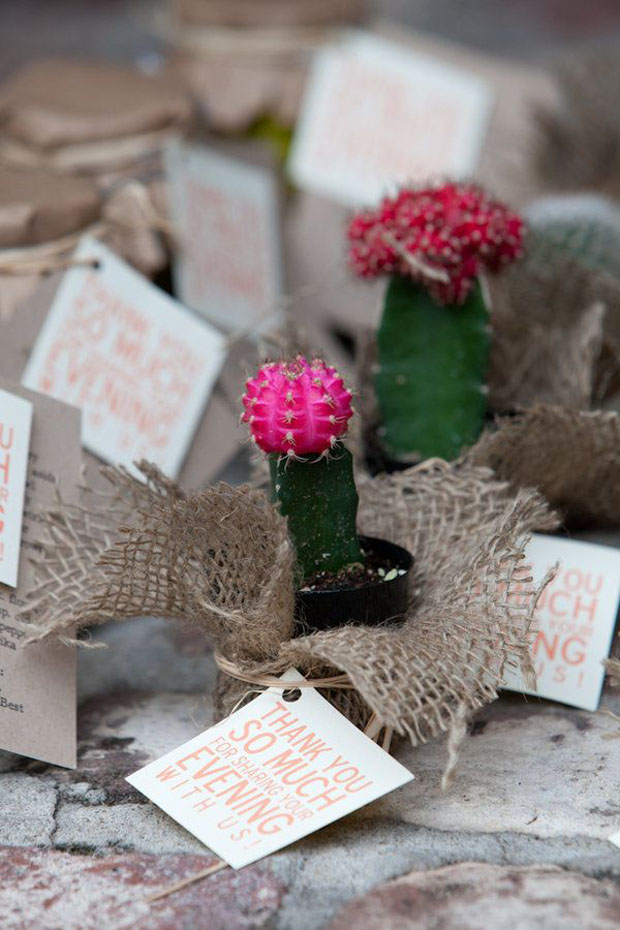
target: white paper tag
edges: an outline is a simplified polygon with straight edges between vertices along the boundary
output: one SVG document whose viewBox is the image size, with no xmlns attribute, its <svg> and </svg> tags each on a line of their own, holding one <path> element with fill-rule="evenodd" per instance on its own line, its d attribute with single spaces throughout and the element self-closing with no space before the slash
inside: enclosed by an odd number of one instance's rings
<svg viewBox="0 0 620 930">
<path fill-rule="evenodd" d="M 22 378 L 22 384 L 80 408 L 83 414 L 83 446 L 106 461 L 131 467 L 133 462 L 144 457 L 158 465 L 169 477 L 177 476 L 225 356 L 225 337 L 154 286 L 94 238 L 84 238 L 76 251 L 77 259 L 97 259 L 100 268 L 74 267 L 65 274 L 35 345 Z"/>
<path fill-rule="evenodd" d="M 294 140 L 289 166 L 292 179 L 300 186 L 347 205 L 360 206 L 371 204 L 403 182 L 421 183 L 438 176 L 465 177 L 476 170 L 493 99 L 489 86 L 469 73 L 370 34 L 352 33 L 342 44 L 326 48 L 316 58 Z"/>
<path fill-rule="evenodd" d="M 549 568 L 560 562 L 559 570 L 555 578 L 542 594 L 535 616 L 536 621 L 532 649 L 532 658 L 537 677 L 537 688 L 535 692 L 527 690 L 519 673 L 510 669 L 505 676 L 506 688 L 537 695 L 591 711 L 598 709 L 604 677 L 603 661 L 608 657 L 617 615 L 620 596 L 620 550 L 605 546 L 535 534 L 526 551 L 526 560 L 532 567 L 535 582 L 540 582 Z"/>
<path fill-rule="evenodd" d="M 617 847 L 620 848 L 620 831 L 617 832 L 608 837 L 608 840 Z"/>
<path fill-rule="evenodd" d="M 215 726 L 128 777 L 128 781 L 234 868 L 239 869 L 313 832 L 410 781 L 414 776 L 349 722 L 314 689 L 302 687 L 298 701 L 288 703 L 283 697 L 284 689 L 270 689 Z M 303 678 L 294 669 L 282 679 L 292 683 Z"/>
<path fill-rule="evenodd" d="M 4 390 L 0 390 L 0 583 L 14 588 L 17 587 L 25 490 L 33 408 L 32 403 Z"/>
<path fill-rule="evenodd" d="M 256 326 L 258 331 L 278 322 L 277 302 L 282 290 L 280 207 L 275 173 L 267 168 L 252 164 L 205 147 L 174 145 L 167 152 L 166 162 L 173 220 L 180 236 L 181 246 L 175 262 L 175 279 L 181 300 L 226 330 Z"/>
</svg>

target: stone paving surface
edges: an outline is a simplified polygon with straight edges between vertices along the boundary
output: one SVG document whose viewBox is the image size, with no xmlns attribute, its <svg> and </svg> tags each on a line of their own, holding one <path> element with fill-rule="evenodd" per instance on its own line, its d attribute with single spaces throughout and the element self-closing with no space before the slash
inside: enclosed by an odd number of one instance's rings
<svg viewBox="0 0 620 930">
<path fill-rule="evenodd" d="M 102 630 L 108 650 L 83 651 L 80 656 L 80 751 L 77 771 L 67 771 L 0 752 L 0 930 L 357 930 L 590 930 L 620 926 L 620 851 L 606 837 L 620 829 L 620 720 L 508 694 L 477 716 L 452 788 L 444 795 L 439 787 L 446 745 L 440 741 L 416 750 L 402 746 L 398 757 L 416 773 L 416 780 L 393 795 L 246 870 L 225 870 L 158 902 L 148 903 L 147 896 L 212 864 L 211 853 L 129 786 L 124 776 L 200 731 L 210 720 L 215 669 L 204 639 L 163 621 L 143 620 Z M 620 8 L 616 0 L 504 0 L 415 0 L 369 0 L 370 11 L 488 51 L 538 60 L 552 48 L 618 41 L 620 34 Z M 6 11 L 0 33 L 0 75 L 38 54 L 89 53 L 124 60 L 160 53 L 163 43 L 154 19 L 164 0 L 120 0 L 83 4 L 76 0 L 29 0 Z M 607 690 L 602 708 L 620 716 L 620 690 Z"/>
<path fill-rule="evenodd" d="M 477 930 L 491 927 L 495 930 L 514 930 L 527 927 L 561 928 L 565 930 L 581 930 L 585 927 L 595 927 L 601 930 L 616 928 L 620 919 L 620 891 L 613 884 L 596 881 L 574 873 L 569 873 L 550 867 L 533 869 L 464 864 L 429 872 L 414 872 L 347 906 L 335 921 L 329 925 L 329 930 L 373 930 L 380 925 L 385 930 L 424 930 L 433 926 L 445 930 Z"/>
<path fill-rule="evenodd" d="M 205 857 L 172 855 L 116 855 L 104 858 L 76 856 L 54 851 L 18 847 L 13 850 L 0 850 L 0 904 L 3 930 L 20 930 L 24 928 L 76 930 L 104 930 L 111 927 L 144 930 L 155 927 L 159 930 L 255 930 L 264 927 L 279 905 L 285 890 L 278 879 L 256 866 L 235 873 L 230 870 L 218 876 L 218 881 L 190 886 L 169 897 L 150 903 L 146 901 L 147 897 L 205 867 Z"/>
<path fill-rule="evenodd" d="M 153 906 L 145 902 L 146 895 L 212 863 L 210 852 L 125 782 L 125 775 L 199 732 L 213 718 L 210 698 L 215 672 L 206 644 L 190 632 L 163 621 L 145 619 L 103 629 L 95 635 L 110 647 L 80 652 L 79 764 L 75 772 L 4 754 L 0 768 L 0 928 L 38 930 L 138 927 L 151 928 L 322 930 L 335 920 L 333 927 L 444 928 L 443 895 L 453 893 L 454 875 L 444 867 L 470 861 L 489 880 L 460 876 L 454 914 L 464 914 L 462 926 L 504 926 L 501 905 L 513 901 L 520 928 L 564 928 L 571 913 L 545 906 L 529 911 L 523 900 L 543 895 L 547 873 L 540 867 L 553 865 L 563 870 L 552 881 L 567 883 L 566 900 L 583 899 L 574 927 L 603 927 L 605 896 L 620 886 L 620 851 L 607 838 L 620 828 L 620 719 L 601 712 L 593 714 L 509 693 L 476 717 L 451 789 L 443 795 L 439 787 L 447 749 L 441 740 L 415 750 L 403 743 L 396 755 L 416 773 L 416 780 L 382 800 L 238 874 L 227 869 Z M 473 889 L 488 886 L 489 923 L 476 925 Z M 606 689 L 602 709 L 620 717 L 620 690 Z M 425 901 L 423 911 L 399 913 L 398 901 L 413 899 Z M 375 906 L 385 909 L 385 922 L 367 921 Z M 96 903 L 101 919 L 88 924 L 88 903 Z M 409 874 L 405 890 L 382 884 Z M 481 864 L 502 866 L 504 871 L 485 871 Z M 370 892 L 371 898 L 355 904 L 353 900 Z"/>
</svg>

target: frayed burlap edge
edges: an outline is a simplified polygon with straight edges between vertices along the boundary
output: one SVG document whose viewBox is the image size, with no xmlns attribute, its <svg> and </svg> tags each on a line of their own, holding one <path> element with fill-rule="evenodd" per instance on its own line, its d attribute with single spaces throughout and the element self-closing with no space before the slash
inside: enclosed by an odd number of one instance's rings
<svg viewBox="0 0 620 930">
<path fill-rule="evenodd" d="M 599 49 L 595 53 L 571 54 L 557 61 L 552 73 L 557 87 L 560 105 L 551 107 L 534 106 L 535 141 L 531 158 L 531 171 L 538 184 L 549 190 L 595 190 L 617 197 L 620 192 L 620 134 L 617 121 L 617 95 L 620 82 L 620 67 L 616 51 L 605 52 Z"/>
<path fill-rule="evenodd" d="M 293 556 L 284 521 L 260 490 L 222 485 L 186 495 L 149 465 L 142 465 L 143 483 L 121 470 L 107 469 L 111 494 L 94 496 L 78 508 L 60 503 L 50 518 L 51 541 L 37 567 L 39 582 L 21 617 L 34 625 L 31 639 L 68 634 L 71 629 L 149 614 L 191 622 L 212 639 L 218 653 L 248 676 L 278 675 L 293 664 L 309 678 L 344 673 L 353 688 L 326 690 L 325 695 L 358 727 L 386 728 L 410 739 L 414 746 L 447 731 L 450 737 L 449 771 L 453 771 L 468 716 L 496 697 L 506 666 L 518 667 L 530 685 L 534 676 L 529 655 L 530 627 L 540 588 L 535 586 L 523 554 L 530 532 L 553 529 L 557 523 L 536 491 L 522 491 L 513 496 L 484 469 L 455 466 L 437 460 L 395 475 L 360 480 L 360 530 L 402 544 L 415 554 L 408 613 L 402 624 L 378 627 L 344 627 L 293 639 Z M 220 713 L 228 713 L 248 694 L 248 683 L 227 676 L 220 691 Z"/>
<path fill-rule="evenodd" d="M 467 464 L 492 468 L 500 480 L 509 481 L 513 489 L 528 487 L 537 488 L 551 505 L 562 513 L 567 523 L 573 527 L 592 525 L 603 527 L 620 525 L 620 419 L 615 412 L 570 410 L 562 407 L 539 404 L 513 417 L 499 418 L 494 426 L 486 430 L 465 457 Z"/>
</svg>

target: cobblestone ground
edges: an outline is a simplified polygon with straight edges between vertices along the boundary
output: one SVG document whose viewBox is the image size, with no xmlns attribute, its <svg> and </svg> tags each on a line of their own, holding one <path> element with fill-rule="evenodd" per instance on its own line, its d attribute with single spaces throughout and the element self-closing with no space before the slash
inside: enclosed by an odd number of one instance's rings
<svg viewBox="0 0 620 930">
<path fill-rule="evenodd" d="M 620 720 L 620 690 L 606 689 L 601 712 L 592 714 L 508 694 L 476 718 L 452 788 L 443 796 L 438 789 L 446 748 L 439 742 L 414 751 L 402 746 L 398 756 L 416 772 L 416 780 L 391 796 L 238 874 L 227 869 L 170 897 L 150 904 L 148 896 L 212 864 L 213 855 L 125 783 L 126 774 L 196 733 L 210 722 L 214 667 L 205 642 L 164 622 L 146 619 L 100 633 L 109 648 L 80 654 L 79 766 L 74 773 L 0 753 L 0 930 L 280 930 L 481 930 L 603 930 L 620 925 L 620 851 L 606 839 L 620 828 Z M 560 48 L 616 42 L 620 36 L 620 8 L 615 0 L 375 0 L 369 4 L 375 13 L 487 51 L 537 60 Z M 91 54 L 129 60 L 163 51 L 157 18 L 161 0 L 91 0 L 30 0 L 5 6 L 0 41 L 0 76 L 39 54 Z"/>
<path fill-rule="evenodd" d="M 376 927 L 405 928 L 460 927 L 609 927 L 620 921 L 620 852 L 607 838 L 620 828 L 620 720 L 602 712 L 593 714 L 509 693 L 477 716 L 452 788 L 444 795 L 438 787 L 446 753 L 442 740 L 415 750 L 402 745 L 397 756 L 417 774 L 414 782 L 314 836 L 237 873 L 226 870 L 159 902 L 147 903 L 147 896 L 210 865 L 214 856 L 125 782 L 125 775 L 200 731 L 211 719 L 210 693 L 216 672 L 205 641 L 164 621 L 146 619 L 104 629 L 99 635 L 110 648 L 80 653 L 79 765 L 74 772 L 7 755 L 0 757 L 0 926 L 5 930 L 152 928 L 309 930 Z M 620 715 L 620 690 L 606 689 L 602 709 Z"/>
</svg>

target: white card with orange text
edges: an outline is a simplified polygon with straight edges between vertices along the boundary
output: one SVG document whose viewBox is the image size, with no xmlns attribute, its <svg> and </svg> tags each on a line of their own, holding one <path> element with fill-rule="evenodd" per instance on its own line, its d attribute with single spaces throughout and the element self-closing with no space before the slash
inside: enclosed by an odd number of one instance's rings
<svg viewBox="0 0 620 930">
<path fill-rule="evenodd" d="M 31 402 L 5 390 L 0 390 L 0 583 L 15 588 L 18 582 L 22 525 L 33 407 Z"/>
<path fill-rule="evenodd" d="M 223 335 L 145 279 L 100 242 L 89 237 L 82 240 L 75 254 L 76 260 L 96 261 L 99 267 L 75 266 L 65 274 L 37 339 L 22 378 L 23 385 L 82 409 L 82 445 L 107 462 L 131 467 L 134 462 L 146 457 L 174 479 L 178 474 L 226 355 Z"/>
<path fill-rule="evenodd" d="M 296 185 L 352 207 L 371 205 L 403 183 L 423 183 L 438 176 L 465 177 L 475 173 L 493 101 L 490 87 L 473 74 L 362 31 L 350 33 L 341 43 L 326 47 L 315 59 L 288 163 L 291 176 Z"/>
<path fill-rule="evenodd" d="M 216 725 L 128 777 L 130 783 L 236 870 L 300 839 L 410 781 L 415 776 L 348 721 L 313 688 L 300 688 L 301 697 L 288 703 L 285 690 L 273 687 Z M 303 677 L 292 669 L 284 678 L 292 685 Z"/>
<path fill-rule="evenodd" d="M 511 670 L 505 674 L 505 686 L 510 689 L 540 696 L 591 711 L 598 708 L 605 673 L 603 663 L 609 653 L 617 617 L 620 597 L 620 550 L 607 546 L 543 535 L 535 535 L 526 550 L 526 560 L 532 567 L 535 582 L 540 582 L 549 568 L 559 563 L 557 574 L 542 594 L 536 610 L 531 653 L 537 680 L 537 691 L 527 691 L 520 674 Z"/>
<path fill-rule="evenodd" d="M 282 291 L 282 254 L 279 192 L 275 171 L 266 166 L 251 163 L 209 147 L 176 144 L 167 151 L 166 161 L 171 208 L 180 243 L 174 266 L 176 284 L 181 300 L 227 331 L 242 328 L 261 330 L 278 322 L 280 314 L 277 307 Z"/>
</svg>

